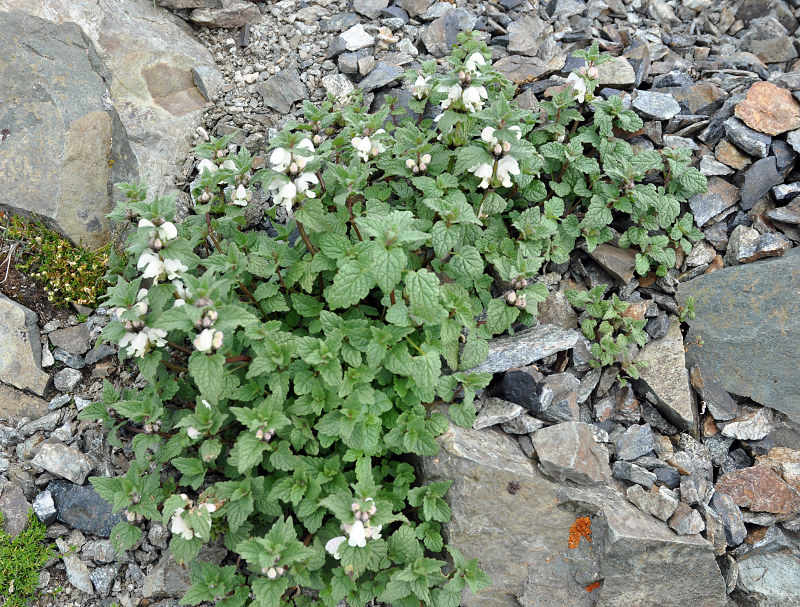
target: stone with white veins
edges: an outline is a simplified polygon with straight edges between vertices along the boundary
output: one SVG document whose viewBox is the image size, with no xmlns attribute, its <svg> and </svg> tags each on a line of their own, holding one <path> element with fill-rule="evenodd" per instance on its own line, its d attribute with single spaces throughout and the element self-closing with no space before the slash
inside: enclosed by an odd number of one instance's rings
<svg viewBox="0 0 800 607">
<path fill-rule="evenodd" d="M 489 341 L 487 358 L 480 365 L 464 372 L 482 372 L 497 373 L 524 366 L 553 354 L 573 348 L 581 335 L 573 330 L 566 330 L 553 325 L 539 325 L 517 332 L 513 335 L 498 337 Z"/>
<path fill-rule="evenodd" d="M 760 440 L 778 427 L 773 420 L 773 412 L 771 408 L 767 407 L 745 407 L 737 417 L 723 424 L 719 424 L 722 434 L 735 439 L 744 440 Z"/>
<path fill-rule="evenodd" d="M 479 430 L 494 425 L 508 422 L 520 416 L 524 411 L 523 407 L 498 398 L 491 397 L 484 402 L 483 407 L 476 418 L 472 429 Z"/>
<path fill-rule="evenodd" d="M 636 97 L 632 102 L 632 107 L 649 118 L 661 120 L 668 120 L 680 113 L 680 106 L 670 93 L 661 93 L 649 91 L 639 91 Z"/>
<path fill-rule="evenodd" d="M 702 157 L 699 167 L 701 174 L 708 176 L 723 176 L 732 174 L 734 170 L 728 166 L 714 158 L 713 155 L 708 154 Z"/>
<path fill-rule="evenodd" d="M 39 452 L 32 461 L 33 464 L 42 468 L 53 474 L 67 479 L 79 485 L 83 484 L 93 467 L 91 461 L 84 455 L 78 451 L 60 442 L 44 444 Z"/>
</svg>

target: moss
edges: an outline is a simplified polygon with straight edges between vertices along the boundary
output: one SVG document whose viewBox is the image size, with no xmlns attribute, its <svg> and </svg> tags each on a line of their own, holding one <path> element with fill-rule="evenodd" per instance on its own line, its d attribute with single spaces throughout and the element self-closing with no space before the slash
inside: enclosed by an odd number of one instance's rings
<svg viewBox="0 0 800 607">
<path fill-rule="evenodd" d="M 53 548 L 45 543 L 46 528 L 30 509 L 28 517 L 28 525 L 18 536 L 13 537 L 0 529 L 0 598 L 5 598 L 4 607 L 26 607 L 29 600 L 37 595 L 40 573 L 43 566 L 54 554 Z"/>
</svg>

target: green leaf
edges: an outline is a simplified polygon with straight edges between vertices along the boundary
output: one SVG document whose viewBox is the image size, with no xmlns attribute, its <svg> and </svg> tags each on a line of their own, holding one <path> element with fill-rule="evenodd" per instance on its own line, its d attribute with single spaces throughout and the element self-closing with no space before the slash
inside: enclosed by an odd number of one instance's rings
<svg viewBox="0 0 800 607">
<path fill-rule="evenodd" d="M 341 265 L 332 285 L 327 288 L 325 293 L 328 303 L 332 309 L 347 308 L 361 302 L 367 295 L 374 282 L 370 277 L 370 272 L 356 260 L 350 260 Z"/>
<path fill-rule="evenodd" d="M 115 550 L 118 554 L 122 554 L 134 546 L 140 539 L 142 535 L 142 530 L 138 527 L 123 521 L 116 524 L 112 529 L 110 534 L 110 538 Z"/>
<path fill-rule="evenodd" d="M 223 379 L 224 370 L 223 367 L 225 359 L 223 353 L 216 353 L 212 355 L 208 355 L 198 351 L 194 351 L 189 358 L 189 371 L 197 386 L 201 394 L 207 399 L 212 401 L 216 401 L 220 395 L 224 384 Z"/>
<path fill-rule="evenodd" d="M 459 175 L 465 173 L 476 167 L 480 164 L 486 163 L 491 165 L 494 161 L 492 157 L 483 145 L 479 146 L 463 146 L 459 148 L 456 157 L 456 161 L 454 169 L 454 174 Z"/>
<path fill-rule="evenodd" d="M 509 329 L 519 315 L 519 309 L 513 306 L 508 305 L 504 299 L 495 299 L 490 302 L 487 310 L 486 327 L 490 334 L 495 335 L 504 332 Z"/>
<path fill-rule="evenodd" d="M 372 262 L 370 267 L 377 285 L 384 293 L 388 293 L 392 291 L 400 280 L 403 272 L 407 264 L 407 257 L 405 252 L 399 247 L 393 247 L 388 249 L 378 245 L 372 249 L 373 255 Z"/>
</svg>

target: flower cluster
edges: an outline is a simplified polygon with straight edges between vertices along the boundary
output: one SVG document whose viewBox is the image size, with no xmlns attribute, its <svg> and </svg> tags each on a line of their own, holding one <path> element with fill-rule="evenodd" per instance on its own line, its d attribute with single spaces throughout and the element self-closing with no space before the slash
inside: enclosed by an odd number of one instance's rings
<svg viewBox="0 0 800 607">
<path fill-rule="evenodd" d="M 179 277 L 180 273 L 188 271 L 188 267 L 178 260 L 165 257 L 160 253 L 148 248 L 142 252 L 137 263 L 137 269 L 145 268 L 142 274 L 143 279 L 152 278 L 155 285 L 165 277 L 169 280 L 173 280 Z"/>
<path fill-rule="evenodd" d="M 169 241 L 176 238 L 178 234 L 176 226 L 172 222 L 166 221 L 162 218 L 157 218 L 153 221 L 143 218 L 139 220 L 138 226 L 141 228 L 146 227 L 153 228 L 148 231 L 149 241 L 149 247 L 156 251 L 161 250 L 166 244 Z"/>
<path fill-rule="evenodd" d="M 267 428 L 263 426 L 256 431 L 255 435 L 256 439 L 261 440 L 265 442 L 269 442 L 274 436 L 276 431 L 272 428 Z"/>
<path fill-rule="evenodd" d="M 467 58 L 462 69 L 458 73 L 458 82 L 449 86 L 445 85 L 440 85 L 437 91 L 443 93 L 447 93 L 447 98 L 442 101 L 440 107 L 445 110 L 451 107 L 469 112 L 477 112 L 483 109 L 484 104 L 488 97 L 487 92 L 484 86 L 471 84 L 474 77 L 480 76 L 480 66 L 486 66 L 486 61 L 481 53 L 475 52 Z"/>
<path fill-rule="evenodd" d="M 312 198 L 316 197 L 315 192 L 311 189 L 312 185 L 319 183 L 318 177 L 312 171 L 304 171 L 310 159 L 294 150 L 304 149 L 313 153 L 315 149 L 311 139 L 304 138 L 292 149 L 278 147 L 273 150 L 270 159 L 272 170 L 283 174 L 275 177 L 268 186 L 268 190 L 272 192 L 275 205 L 283 206 L 288 216 L 292 216 L 292 207 L 301 197 Z"/>
<path fill-rule="evenodd" d="M 195 322 L 195 328 L 200 331 L 193 341 L 194 348 L 201 352 L 207 352 L 218 349 L 222 346 L 224 335 L 222 331 L 214 330 L 213 326 L 218 317 L 217 311 L 209 306 L 214 305 L 210 299 L 203 297 L 194 302 L 194 306 L 200 308 L 204 308 L 201 318 Z"/>
<path fill-rule="evenodd" d="M 362 137 L 353 137 L 351 140 L 351 144 L 356 151 L 357 155 L 365 162 L 366 162 L 375 157 L 380 153 L 386 150 L 385 148 L 376 136 L 385 133 L 384 129 L 378 129 L 372 136 L 372 138 L 366 135 Z"/>
<path fill-rule="evenodd" d="M 432 158 L 430 154 L 424 154 L 419 156 L 417 161 L 411 158 L 407 159 L 405 164 L 408 169 L 415 173 L 425 172 L 429 163 L 430 163 Z"/>
<path fill-rule="evenodd" d="M 499 181 L 505 188 L 513 185 L 510 175 L 520 175 L 520 169 L 517 159 L 508 153 L 512 144 L 508 141 L 502 141 L 495 137 L 495 131 L 494 127 L 486 126 L 481 133 L 481 138 L 487 145 L 491 153 L 495 156 L 494 164 L 482 163 L 468 169 L 481 180 L 479 187 L 485 189 L 489 187 L 492 181 Z M 521 131 L 519 126 L 514 125 L 508 129 L 515 132 L 518 141 L 521 137 Z"/>
<path fill-rule="evenodd" d="M 179 496 L 184 500 L 185 506 L 176 509 L 172 515 L 171 530 L 173 534 L 178 534 L 182 536 L 184 540 L 190 540 L 195 536 L 195 532 L 183 516 L 186 512 L 199 515 L 205 517 L 209 517 L 217 508 L 216 504 L 205 502 L 195 506 L 192 501 L 184 493 Z"/>
<path fill-rule="evenodd" d="M 365 508 L 367 502 L 373 502 L 373 498 L 365 498 L 364 504 L 357 502 L 352 502 L 351 509 L 354 514 L 354 523 L 343 523 L 341 529 L 347 535 L 334 537 L 326 543 L 325 550 L 339 560 L 341 557 L 339 549 L 346 539 L 350 547 L 366 547 L 366 539 L 379 539 L 381 536 L 382 525 L 371 526 L 370 522 L 370 517 L 376 514 L 377 509 L 374 503 Z"/>
<path fill-rule="evenodd" d="M 140 289 L 137 295 L 137 302 L 127 310 L 122 308 L 115 309 L 116 314 L 124 324 L 126 332 L 119 342 L 120 349 L 124 348 L 127 356 L 143 357 L 154 347 L 159 347 L 166 344 L 166 330 L 147 327 L 143 318 L 148 310 L 147 297 L 148 293 L 147 289 Z"/>
</svg>

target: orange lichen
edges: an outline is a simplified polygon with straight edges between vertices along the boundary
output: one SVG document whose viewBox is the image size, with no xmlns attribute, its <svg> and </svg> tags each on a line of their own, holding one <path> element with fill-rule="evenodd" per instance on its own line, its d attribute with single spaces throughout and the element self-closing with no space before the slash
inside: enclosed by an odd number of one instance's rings
<svg viewBox="0 0 800 607">
<path fill-rule="evenodd" d="M 596 589 L 600 586 L 600 582 L 599 581 L 591 584 L 586 587 L 585 590 L 590 593 Z"/>
<path fill-rule="evenodd" d="M 576 519 L 570 528 L 569 533 L 568 546 L 570 549 L 574 549 L 578 547 L 581 537 L 585 537 L 588 542 L 591 542 L 591 522 L 589 516 L 584 516 Z"/>
</svg>

